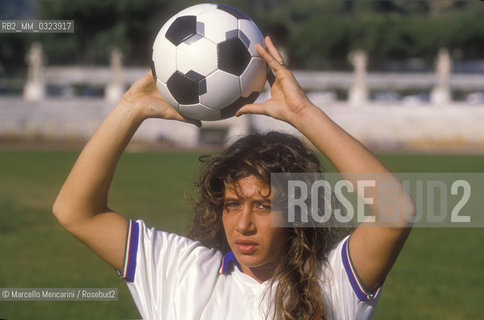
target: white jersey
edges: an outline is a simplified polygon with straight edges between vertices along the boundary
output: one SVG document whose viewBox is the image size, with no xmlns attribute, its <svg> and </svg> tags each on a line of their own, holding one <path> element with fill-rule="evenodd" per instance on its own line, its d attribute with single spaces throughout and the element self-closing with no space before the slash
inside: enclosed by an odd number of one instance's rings
<svg viewBox="0 0 484 320">
<path fill-rule="evenodd" d="M 245 319 L 250 320 L 271 318 L 273 306 L 269 280 L 261 284 L 251 277 L 241 272 L 233 254 L 229 253 L 224 256 L 221 252 L 205 247 L 200 243 L 178 235 L 147 228 L 142 220 L 135 221 L 129 220 L 128 233 L 123 271 L 118 273 L 127 280 L 128 287 L 143 319 Z M 328 252 L 328 266 L 322 272 L 322 291 L 327 307 L 329 319 L 370 319 L 379 297 L 380 288 L 373 293 L 366 292 L 360 283 L 351 263 L 347 247 L 348 236 Z"/>
</svg>

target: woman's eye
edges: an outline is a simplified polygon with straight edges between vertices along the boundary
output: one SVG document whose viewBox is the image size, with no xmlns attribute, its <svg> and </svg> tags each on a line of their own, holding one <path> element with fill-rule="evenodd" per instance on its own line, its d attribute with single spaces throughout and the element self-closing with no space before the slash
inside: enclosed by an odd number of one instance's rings
<svg viewBox="0 0 484 320">
<path fill-rule="evenodd" d="M 257 205 L 257 209 L 260 210 L 269 211 L 271 210 L 271 206 L 270 204 L 260 203 Z"/>
<path fill-rule="evenodd" d="M 236 209 L 240 207 L 240 204 L 237 202 L 229 202 L 224 204 L 224 208 L 227 210 L 232 210 Z"/>
</svg>

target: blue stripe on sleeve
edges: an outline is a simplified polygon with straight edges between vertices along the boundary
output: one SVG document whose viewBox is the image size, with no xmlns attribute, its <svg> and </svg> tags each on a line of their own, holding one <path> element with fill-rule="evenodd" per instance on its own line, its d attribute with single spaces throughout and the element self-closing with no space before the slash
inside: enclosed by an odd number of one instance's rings
<svg viewBox="0 0 484 320">
<path fill-rule="evenodd" d="M 138 244 L 139 232 L 139 227 L 138 223 L 133 221 L 130 240 L 130 246 L 128 256 L 127 269 L 126 276 L 126 280 L 130 282 L 133 282 L 136 268 L 136 264 Z"/>
<path fill-rule="evenodd" d="M 365 289 L 363 285 L 359 279 L 355 269 L 352 264 L 349 252 L 348 244 L 349 238 L 344 242 L 342 249 L 342 261 L 350 283 L 356 295 L 360 301 L 366 301 L 375 299 L 381 289 L 379 288 L 372 293 L 370 293 Z"/>
</svg>

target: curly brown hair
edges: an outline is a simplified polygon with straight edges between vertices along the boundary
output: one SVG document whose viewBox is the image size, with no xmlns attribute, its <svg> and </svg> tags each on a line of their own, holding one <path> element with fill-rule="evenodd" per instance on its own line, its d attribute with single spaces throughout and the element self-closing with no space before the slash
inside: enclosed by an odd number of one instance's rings
<svg viewBox="0 0 484 320">
<path fill-rule="evenodd" d="M 188 235 L 191 239 L 200 241 L 203 245 L 220 250 L 224 254 L 230 251 L 222 221 L 222 216 L 225 190 L 226 186 L 231 186 L 241 179 L 253 175 L 270 186 L 271 173 L 318 173 L 322 172 L 318 157 L 297 138 L 287 134 L 272 131 L 264 134 L 251 134 L 243 137 L 221 152 L 211 156 L 203 156 L 199 159 L 203 164 L 199 179 L 196 185 L 198 198 L 195 204 L 195 217 Z M 321 270 L 326 261 L 325 256 L 328 250 L 339 240 L 348 233 L 348 229 L 312 227 L 294 227 L 287 228 L 288 240 L 271 279 L 272 283 L 277 282 L 274 294 L 274 307 L 273 319 L 304 319 L 315 318 L 326 319 L 326 309 L 321 290 L 320 282 Z"/>
</svg>

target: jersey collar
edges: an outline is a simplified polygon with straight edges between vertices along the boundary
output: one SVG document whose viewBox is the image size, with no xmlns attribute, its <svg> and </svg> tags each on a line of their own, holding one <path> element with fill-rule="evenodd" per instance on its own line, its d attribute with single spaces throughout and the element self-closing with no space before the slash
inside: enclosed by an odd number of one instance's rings
<svg viewBox="0 0 484 320">
<path fill-rule="evenodd" d="M 224 256 L 222 260 L 221 265 L 219 272 L 222 274 L 230 274 L 234 269 L 234 265 L 235 267 L 236 265 L 240 272 L 241 270 L 240 266 L 236 259 L 234 254 L 232 250 L 226 254 Z"/>
</svg>

